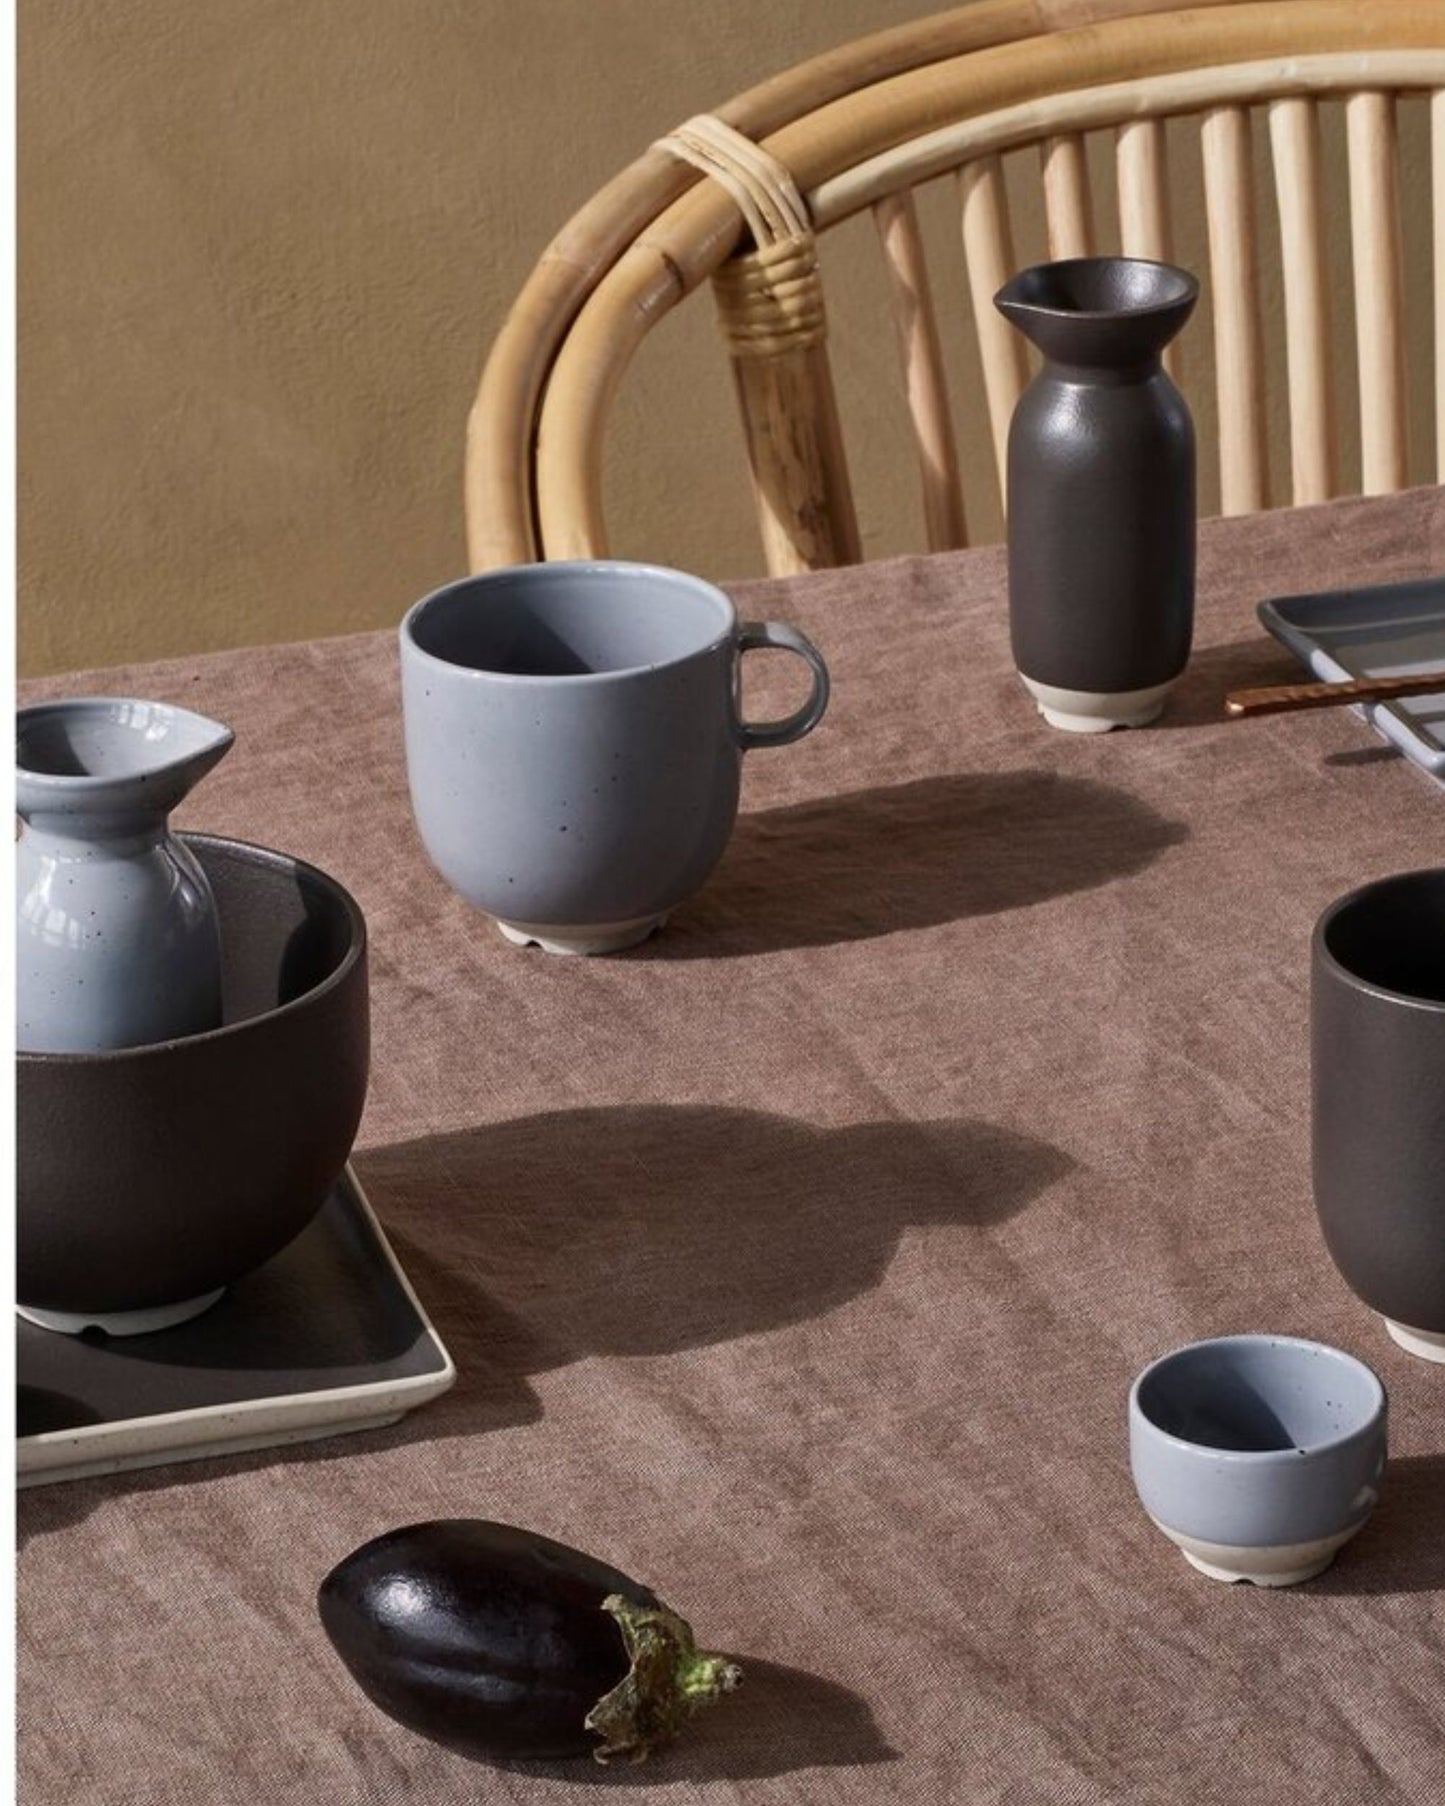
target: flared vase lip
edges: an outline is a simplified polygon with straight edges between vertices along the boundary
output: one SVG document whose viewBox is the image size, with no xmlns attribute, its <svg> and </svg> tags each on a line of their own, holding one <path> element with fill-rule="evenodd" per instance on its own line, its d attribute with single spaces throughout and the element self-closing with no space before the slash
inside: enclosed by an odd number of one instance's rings
<svg viewBox="0 0 1445 1806">
<path fill-rule="evenodd" d="M 1011 309 L 1064 320 L 1087 321 L 1130 320 L 1175 313 L 1196 303 L 1200 293 L 1199 279 L 1185 268 L 1162 260 L 1121 256 L 1092 256 L 1040 262 L 1017 272 L 994 294 L 994 305 L 1005 313 Z M 1020 292 L 1025 285 L 1036 282 L 1046 273 L 1054 274 L 1088 269 L 1095 270 L 1123 265 L 1159 271 L 1177 280 L 1178 288 L 1139 304 L 1128 304 L 1106 308 L 1089 308 L 1053 305 Z"/>
<path fill-rule="evenodd" d="M 150 764 L 121 772 L 50 771 L 27 764 L 17 755 L 16 772 L 17 797 L 23 810 L 51 804 L 64 808 L 99 800 L 142 783 L 161 789 L 164 780 L 190 776 L 181 793 L 213 767 L 235 743 L 235 732 L 229 726 L 184 705 L 137 697 L 88 695 L 47 700 L 24 707 L 16 711 L 17 741 L 28 727 L 49 718 L 115 717 L 117 711 L 136 708 L 153 709 L 192 731 L 189 743 Z"/>
</svg>

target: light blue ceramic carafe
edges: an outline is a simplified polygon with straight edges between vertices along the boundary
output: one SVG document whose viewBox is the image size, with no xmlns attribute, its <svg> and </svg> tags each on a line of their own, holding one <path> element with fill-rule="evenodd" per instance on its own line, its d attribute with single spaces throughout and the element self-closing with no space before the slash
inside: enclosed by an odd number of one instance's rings
<svg viewBox="0 0 1445 1806">
<path fill-rule="evenodd" d="M 235 737 L 226 726 L 184 709 L 142 700 L 88 698 L 37 705 L 17 713 L 17 810 L 25 824 L 17 846 L 17 1046 L 31 1052 L 95 1052 L 173 1039 L 220 1026 L 222 1016 L 220 935 L 210 886 L 194 857 L 169 831 L 168 814 L 226 753 Z"/>
</svg>

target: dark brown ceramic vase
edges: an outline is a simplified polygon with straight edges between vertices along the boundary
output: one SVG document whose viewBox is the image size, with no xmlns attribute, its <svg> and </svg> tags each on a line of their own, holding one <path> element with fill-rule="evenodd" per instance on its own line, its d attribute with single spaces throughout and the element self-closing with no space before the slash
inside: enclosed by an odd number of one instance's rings
<svg viewBox="0 0 1445 1806">
<path fill-rule="evenodd" d="M 1008 446 L 1008 539 L 1011 630 L 1016 667 L 1048 723 L 1063 730 L 1090 733 L 1152 721 L 1188 660 L 1193 622 L 1196 520 L 1194 430 L 1186 403 L 1162 367 L 1161 354 L 1189 317 L 1199 294 L 1196 279 L 1174 266 L 1138 259 L 1088 258 L 1035 266 L 1014 277 L 995 297 L 995 305 L 1043 352 L 1044 365 L 1017 404 Z"/>
<path fill-rule="evenodd" d="M 1328 1250 L 1346 1281 L 1363 1301 L 1382 1315 L 1393 1338 L 1416 1355 L 1445 1363 L 1445 869 L 1427 869 L 1378 880 L 1340 899 L 1324 913 L 1315 929 L 1312 952 L 1313 1180 L 1316 1207 Z"/>
</svg>

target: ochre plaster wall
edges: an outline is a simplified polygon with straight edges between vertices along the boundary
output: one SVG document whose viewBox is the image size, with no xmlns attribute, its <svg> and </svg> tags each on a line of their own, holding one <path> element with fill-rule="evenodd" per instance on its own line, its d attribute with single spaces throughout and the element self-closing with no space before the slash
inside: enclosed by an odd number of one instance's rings
<svg viewBox="0 0 1445 1806">
<path fill-rule="evenodd" d="M 28 673 L 392 624 L 416 595 L 463 570 L 460 476 L 465 418 L 487 344 L 533 260 L 558 226 L 607 176 L 673 123 L 827 46 L 935 9 L 925 0 L 302 0 L 136 0 L 124 7 L 21 0 L 20 666 Z M 661 325 L 624 385 L 609 446 L 607 493 L 616 549 L 728 576 L 759 568 L 734 407 L 708 300 L 700 296 Z M 872 227 L 863 219 L 825 240 L 837 375 L 868 554 L 920 545 L 917 498 Z M 949 183 L 923 196 L 976 539 L 1000 530 Z M 1193 139 L 1180 141 L 1181 260 L 1203 267 Z M 1020 262 L 1044 254 L 1032 169 L 1014 168 Z M 1424 182 L 1406 185 L 1411 237 L 1424 243 Z M 1288 453 L 1276 386 L 1271 454 L 1282 481 Z M 1412 328 L 1428 336 L 1428 291 L 1412 278 Z M 1265 297 L 1278 357 L 1278 284 Z M 1407 147 L 1422 166 L 1423 135 L 1407 119 Z M 1213 416 L 1207 393 L 1193 395 L 1205 437 Z M 1350 330 L 1341 232 L 1341 332 Z M 1429 431 L 1421 412 L 1415 435 L 1424 471 Z"/>
</svg>

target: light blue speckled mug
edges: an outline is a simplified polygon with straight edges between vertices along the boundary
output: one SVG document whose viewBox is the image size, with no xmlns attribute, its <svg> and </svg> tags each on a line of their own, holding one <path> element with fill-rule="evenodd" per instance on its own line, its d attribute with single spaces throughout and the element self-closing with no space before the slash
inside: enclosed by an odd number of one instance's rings
<svg viewBox="0 0 1445 1806">
<path fill-rule="evenodd" d="M 740 623 L 725 592 L 698 578 L 656 566 L 604 561 L 516 566 L 451 583 L 414 605 L 400 628 L 404 729 L 411 798 L 420 833 L 434 864 L 461 895 L 496 919 L 508 939 L 561 953 L 607 953 L 644 941 L 709 875 L 727 844 L 736 817 L 743 751 L 799 740 L 819 722 L 828 703 L 829 679 L 821 654 L 796 630 L 773 622 Z M 740 718 L 740 654 L 761 646 L 791 651 L 807 661 L 814 677 L 811 696 L 795 713 L 780 721 L 751 725 Z"/>
</svg>

